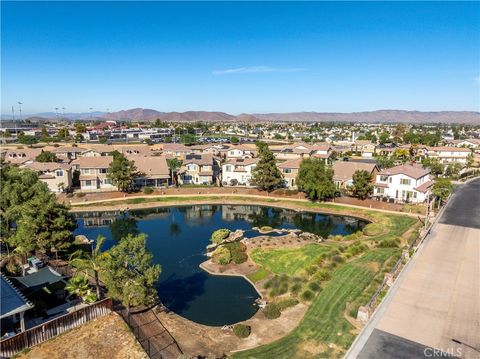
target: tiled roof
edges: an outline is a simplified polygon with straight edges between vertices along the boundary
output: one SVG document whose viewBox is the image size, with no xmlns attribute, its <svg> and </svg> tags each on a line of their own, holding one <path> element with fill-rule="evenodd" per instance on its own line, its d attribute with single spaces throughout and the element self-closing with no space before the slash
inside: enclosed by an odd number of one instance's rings
<svg viewBox="0 0 480 359">
<path fill-rule="evenodd" d="M 147 176 L 162 176 L 162 178 L 170 178 L 170 173 L 165 156 L 136 156 L 131 158 L 135 163 L 136 166 L 139 171 Z"/>
<path fill-rule="evenodd" d="M 425 182 L 419 186 L 415 188 L 416 191 L 424 193 L 425 192 L 430 188 L 433 186 L 434 183 L 435 182 L 430 180 Z"/>
<path fill-rule="evenodd" d="M 333 176 L 335 180 L 340 180 L 344 181 L 352 179 L 354 173 L 358 170 L 364 170 L 368 172 L 368 173 L 372 173 L 376 168 L 376 164 L 372 163 L 355 162 L 345 161 L 337 161 L 333 163 L 334 176 Z"/>
<path fill-rule="evenodd" d="M 280 163 L 277 164 L 277 167 L 280 168 L 290 168 L 297 169 L 299 168 L 302 161 L 302 158 L 297 158 L 289 160 L 288 160 L 284 162 Z"/>
<path fill-rule="evenodd" d="M 378 173 L 378 174 L 387 176 L 394 175 L 403 174 L 409 177 L 416 179 L 420 178 L 429 174 L 430 172 L 429 170 L 425 169 L 420 166 L 417 166 L 405 164 L 386 169 Z"/>
<path fill-rule="evenodd" d="M 73 163 L 70 164 L 79 166 L 81 168 L 107 168 L 113 160 L 113 156 L 96 156 L 92 157 L 81 157 L 71 162 Z"/>
</svg>

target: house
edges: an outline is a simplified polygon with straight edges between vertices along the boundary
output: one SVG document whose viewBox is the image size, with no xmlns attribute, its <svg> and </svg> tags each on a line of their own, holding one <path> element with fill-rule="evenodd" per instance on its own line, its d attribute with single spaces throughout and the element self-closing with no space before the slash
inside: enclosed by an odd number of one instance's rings
<svg viewBox="0 0 480 359">
<path fill-rule="evenodd" d="M 173 156 L 182 158 L 186 156 L 188 154 L 192 153 L 192 149 L 182 144 L 172 143 L 167 143 L 163 145 L 163 153 L 166 154 L 173 155 Z"/>
<path fill-rule="evenodd" d="M 35 159 L 43 150 L 39 148 L 26 148 L 24 149 L 9 149 L 5 152 L 4 157 L 4 161 L 15 165 L 22 165 L 32 163 Z"/>
<path fill-rule="evenodd" d="M 25 167 L 34 171 L 38 174 L 39 180 L 47 184 L 50 191 L 55 192 L 62 192 L 71 188 L 72 184 L 72 166 L 66 163 L 48 162 L 37 162 L 35 161 L 31 163 L 26 165 Z"/>
<path fill-rule="evenodd" d="M 437 158 L 441 164 L 446 164 L 459 163 L 466 166 L 468 156 L 473 152 L 468 148 L 457 147 L 449 146 L 440 146 L 438 147 L 429 147 L 428 149 L 427 156 L 430 158 Z"/>
<path fill-rule="evenodd" d="M 238 145 L 236 146 L 230 147 L 226 152 L 226 157 L 229 158 L 251 158 L 255 157 L 257 150 L 251 147 L 252 146 L 244 145 Z"/>
<path fill-rule="evenodd" d="M 322 159 L 324 160 L 326 165 L 328 163 L 331 157 L 332 153 L 332 148 L 329 143 L 321 143 L 323 144 L 318 144 L 311 146 L 311 151 L 312 149 L 311 155 L 312 157 Z"/>
<path fill-rule="evenodd" d="M 64 161 L 68 162 L 77 158 L 81 156 L 87 149 L 79 147 L 69 146 L 60 146 L 62 147 L 55 148 L 50 152 L 55 153 L 56 157 Z"/>
<path fill-rule="evenodd" d="M 134 156 L 130 159 L 133 160 L 140 174 L 135 180 L 136 186 L 139 187 L 165 187 L 169 185 L 171 180 L 170 173 L 165 156 Z"/>
<path fill-rule="evenodd" d="M 107 178 L 108 167 L 113 160 L 113 156 L 95 156 L 93 157 L 81 157 L 71 162 L 71 164 L 75 169 L 80 171 L 80 187 L 82 191 L 111 191 L 117 188 L 112 184 L 111 180 Z"/>
<path fill-rule="evenodd" d="M 275 156 L 277 160 L 288 160 L 301 158 L 305 157 L 309 157 L 313 151 L 312 146 L 304 143 L 299 143 L 292 145 L 288 145 L 276 147 L 272 147 L 271 149 Z"/>
<path fill-rule="evenodd" d="M 376 180 L 374 184 L 374 196 L 378 198 L 385 198 L 399 202 L 405 202 L 420 203 L 425 201 L 429 195 L 434 182 L 431 180 L 430 171 L 423 168 L 421 166 L 405 164 L 380 171 L 376 175 Z"/>
<path fill-rule="evenodd" d="M 360 152 L 362 157 L 367 158 L 372 158 L 375 153 L 375 144 L 368 140 L 356 140 L 352 146 L 355 152 Z"/>
<path fill-rule="evenodd" d="M 476 139 L 472 138 L 474 139 L 453 140 L 448 142 L 448 146 L 462 147 L 467 148 L 477 149 L 480 148 L 480 139 Z"/>
<path fill-rule="evenodd" d="M 284 178 L 285 183 L 287 187 L 292 188 L 296 188 L 296 179 L 300 165 L 303 159 L 304 158 L 294 158 L 296 159 L 291 159 L 281 163 L 277 164 L 277 166 L 280 170 Z"/>
<path fill-rule="evenodd" d="M 179 171 L 179 184 L 199 184 L 206 185 L 214 183 L 216 181 L 218 174 L 218 169 L 217 160 L 211 154 L 187 154 L 184 159 L 182 166 Z"/>
<path fill-rule="evenodd" d="M 256 158 L 229 158 L 222 166 L 222 184 L 235 186 L 236 185 L 245 185 L 249 186 L 252 175 L 252 171 L 256 166 L 258 159 Z"/>
<path fill-rule="evenodd" d="M 375 163 L 371 163 L 348 161 L 337 161 L 333 163 L 332 168 L 334 172 L 333 179 L 337 188 L 345 188 L 353 185 L 353 175 L 356 171 L 363 170 L 368 172 L 372 177 L 372 182 L 374 182 L 376 174 L 379 170 Z"/>
</svg>

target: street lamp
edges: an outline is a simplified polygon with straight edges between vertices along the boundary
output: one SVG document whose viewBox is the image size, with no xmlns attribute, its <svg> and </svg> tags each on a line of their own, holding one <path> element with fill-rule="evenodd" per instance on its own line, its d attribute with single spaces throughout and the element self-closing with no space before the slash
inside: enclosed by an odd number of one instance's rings
<svg viewBox="0 0 480 359">
<path fill-rule="evenodd" d="M 18 102 L 19 108 L 19 116 L 21 122 L 22 120 L 22 110 L 21 108 L 22 102 Z"/>
</svg>

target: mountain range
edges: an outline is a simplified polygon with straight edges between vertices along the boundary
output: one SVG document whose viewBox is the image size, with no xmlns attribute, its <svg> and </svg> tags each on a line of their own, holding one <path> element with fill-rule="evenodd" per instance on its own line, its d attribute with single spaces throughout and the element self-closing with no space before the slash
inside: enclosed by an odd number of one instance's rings
<svg viewBox="0 0 480 359">
<path fill-rule="evenodd" d="M 446 111 L 430 112 L 395 110 L 382 110 L 363 112 L 341 113 L 303 112 L 281 113 L 260 113 L 233 115 L 222 112 L 196 111 L 178 112 L 162 112 L 151 109 L 136 108 L 115 112 L 70 113 L 63 115 L 47 112 L 24 117 L 35 121 L 46 119 L 54 120 L 58 118 L 73 120 L 83 120 L 92 118 L 99 120 L 153 121 L 157 119 L 170 122 L 191 122 L 198 121 L 221 122 L 339 122 L 382 123 L 459 123 L 480 125 L 480 112 L 468 111 Z M 11 116 L 2 116 L 2 119 L 11 119 Z"/>
</svg>

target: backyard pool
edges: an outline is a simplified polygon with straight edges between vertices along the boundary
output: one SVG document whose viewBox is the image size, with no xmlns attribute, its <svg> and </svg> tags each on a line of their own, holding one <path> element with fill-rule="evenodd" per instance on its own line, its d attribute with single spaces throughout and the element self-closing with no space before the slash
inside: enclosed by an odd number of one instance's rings
<svg viewBox="0 0 480 359">
<path fill-rule="evenodd" d="M 253 227 L 269 226 L 273 228 L 299 229 L 326 237 L 330 234 L 350 234 L 363 228 L 367 222 L 353 217 L 331 215 L 252 205 L 195 205 L 191 206 L 164 207 L 142 210 L 132 210 L 127 213 L 109 212 L 81 213 L 77 214 L 78 227 L 74 234 L 82 234 L 93 240 L 100 234 L 106 237 L 105 250 L 128 233 L 146 233 L 148 237 L 148 248 L 153 253 L 155 262 L 160 263 L 162 267 L 158 290 L 161 301 L 172 311 L 190 320 L 203 324 L 214 326 L 230 324 L 245 320 L 253 316 L 258 309 L 254 302 L 259 296 L 252 284 L 240 277 L 220 276 L 211 275 L 199 268 L 199 264 L 206 260 L 205 251 L 213 231 L 222 228 L 246 230 L 245 237 L 249 238 L 260 235 Z"/>
</svg>

